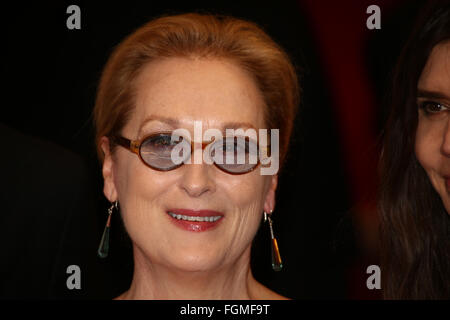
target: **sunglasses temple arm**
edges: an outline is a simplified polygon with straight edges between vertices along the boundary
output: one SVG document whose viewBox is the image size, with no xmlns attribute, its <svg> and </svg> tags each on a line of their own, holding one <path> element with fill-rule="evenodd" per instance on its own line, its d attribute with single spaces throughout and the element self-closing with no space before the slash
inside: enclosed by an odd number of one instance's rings
<svg viewBox="0 0 450 320">
<path fill-rule="evenodd" d="M 120 136 L 116 136 L 112 137 L 112 139 L 113 142 L 124 147 L 137 154 L 139 151 L 139 143 L 130 140 Z"/>
</svg>

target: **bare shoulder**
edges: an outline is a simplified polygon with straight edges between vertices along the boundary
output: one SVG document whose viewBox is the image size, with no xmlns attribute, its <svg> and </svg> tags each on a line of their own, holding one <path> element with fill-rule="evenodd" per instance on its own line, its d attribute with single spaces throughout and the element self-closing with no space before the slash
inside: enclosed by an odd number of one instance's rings
<svg viewBox="0 0 450 320">
<path fill-rule="evenodd" d="M 256 281 L 255 282 L 255 283 L 253 295 L 253 299 L 258 300 L 293 300 L 289 298 L 284 296 L 283 296 L 268 288 L 262 284 Z"/>
<path fill-rule="evenodd" d="M 127 300 L 126 293 L 127 295 L 127 291 L 124 292 L 118 296 L 112 299 L 115 300 Z"/>
</svg>

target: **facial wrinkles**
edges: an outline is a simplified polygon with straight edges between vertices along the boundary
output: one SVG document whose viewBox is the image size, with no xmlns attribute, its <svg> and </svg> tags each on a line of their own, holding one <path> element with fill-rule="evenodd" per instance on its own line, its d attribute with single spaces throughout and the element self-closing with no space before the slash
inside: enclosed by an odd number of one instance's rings
<svg viewBox="0 0 450 320">
<path fill-rule="evenodd" d="M 226 234 L 222 235 L 222 241 L 230 241 L 231 243 L 224 243 L 226 249 L 228 245 L 229 251 L 235 249 L 249 243 L 253 237 L 256 229 L 249 232 L 248 227 L 254 225 L 257 227 L 261 218 L 259 204 L 262 200 L 260 195 L 262 191 L 257 193 L 258 197 L 254 198 L 251 197 L 251 187 L 250 182 L 244 190 L 242 182 L 240 186 L 242 191 L 238 195 L 248 194 L 250 197 L 242 197 L 244 200 L 248 198 L 250 201 L 246 203 L 233 198 L 233 194 L 225 194 L 222 203 L 227 203 L 226 199 L 230 200 L 234 207 L 227 207 L 228 214 L 226 217 L 230 222 L 231 225 L 227 227 L 231 230 L 229 238 Z M 163 204 L 166 197 L 156 193 L 154 198 L 149 198 L 147 195 L 138 189 L 136 190 L 129 190 L 127 205 L 134 213 L 131 218 L 140 221 L 142 226 L 146 226 L 150 232 L 155 226 L 155 221 L 160 221 L 159 217 L 155 216 L 156 220 L 153 220 L 153 216 L 152 212 L 157 212 L 160 205 L 159 198 Z M 180 240 L 175 246 L 182 248 L 184 243 Z M 233 185 L 238 185 L 238 178 Z M 146 201 L 142 201 L 142 197 L 145 197 Z M 165 243 L 168 246 L 172 243 Z M 168 198 L 171 198 L 170 193 Z M 163 236 L 161 240 L 165 239 Z M 187 247 L 189 250 L 189 243 Z"/>
<path fill-rule="evenodd" d="M 235 237 L 233 237 L 233 241 L 230 247 L 239 245 L 242 246 L 245 244 L 248 245 L 252 240 L 256 232 L 257 228 L 252 228 L 251 232 L 249 232 L 248 227 L 251 226 L 256 226 L 260 225 L 254 222 L 260 221 L 262 217 L 262 214 L 259 214 L 259 205 L 258 200 L 261 199 L 256 199 L 245 206 L 238 208 L 237 213 L 240 217 L 236 221 L 237 226 L 233 226 L 235 229 Z"/>
<path fill-rule="evenodd" d="M 168 172 L 158 172 L 145 166 L 135 154 L 123 149 L 121 153 L 123 162 L 120 171 L 121 177 L 118 182 L 124 203 L 126 226 L 132 229 L 130 234 L 149 258 L 157 257 L 158 261 L 168 264 L 175 264 L 185 258 L 191 261 L 205 258 L 196 253 L 200 247 L 203 255 L 207 252 L 211 255 L 231 263 L 231 258 L 250 245 L 262 218 L 262 204 L 269 177 L 259 175 L 259 170 L 239 176 L 230 175 L 211 165 L 202 164 L 204 171 L 205 179 L 210 179 L 216 188 L 215 193 L 207 192 L 197 197 L 187 194 L 179 187 L 184 174 L 191 174 L 193 163 Z M 190 95 L 186 90 L 189 86 L 175 78 L 170 83 L 173 87 L 168 87 L 168 83 L 164 83 L 164 78 L 152 79 L 152 75 L 165 73 L 161 72 L 147 72 L 150 78 L 141 78 L 141 93 L 138 97 L 136 111 L 128 127 L 124 129 L 124 136 L 134 139 L 142 137 L 144 133 L 138 133 L 141 121 L 155 112 L 164 116 L 173 116 L 180 120 L 193 137 L 193 120 L 203 120 L 203 134 L 207 128 L 214 128 L 227 121 L 247 121 L 258 127 L 263 123 L 261 116 L 263 112 L 253 112 L 256 98 L 245 88 L 240 90 L 249 97 L 240 100 L 235 93 L 227 92 L 233 99 L 218 98 L 216 94 L 203 97 Z M 169 236 L 167 232 L 171 226 L 166 223 L 170 220 L 163 211 L 172 205 L 188 208 L 207 208 L 226 211 L 226 215 L 223 224 L 224 228 L 219 228 L 212 233 L 216 237 L 209 239 L 208 234 L 196 235 L 183 231 L 175 231 Z M 174 96 L 173 92 L 186 92 L 187 97 Z M 151 130 L 158 126 L 151 124 L 142 131 Z M 204 88 L 200 86 L 198 90 L 214 91 L 214 88 Z M 247 108 L 236 108 L 237 103 L 241 105 L 248 105 Z M 156 246 L 152 241 L 159 241 Z M 183 253 L 190 257 L 183 257 Z"/>
<path fill-rule="evenodd" d="M 232 227 L 231 227 L 234 231 L 234 235 L 232 241 L 229 248 L 231 248 L 244 245 L 249 243 L 253 238 L 259 225 L 259 221 L 261 220 L 262 216 L 262 212 L 260 206 L 262 199 L 263 190 L 260 192 L 256 192 L 255 197 L 250 199 L 247 203 L 239 203 L 235 211 L 237 216 Z M 249 226 L 254 226 L 250 232 L 248 229 Z"/>
<path fill-rule="evenodd" d="M 149 103 L 160 109 L 165 107 L 182 111 L 187 98 L 190 104 L 202 107 L 192 109 L 190 113 L 184 115 L 198 120 L 202 120 L 205 122 L 216 117 L 223 118 L 225 111 L 229 110 L 229 114 L 234 120 L 237 112 L 242 118 L 251 119 L 255 117 L 252 106 L 257 103 L 259 108 L 263 100 L 258 91 L 255 87 L 248 87 L 250 83 L 241 81 L 236 82 L 236 75 L 232 72 L 238 72 L 242 75 L 242 70 L 230 63 L 215 61 L 214 64 L 218 66 L 218 70 L 221 78 L 218 78 L 216 73 L 211 73 L 204 70 L 201 66 L 206 62 L 197 62 L 192 65 L 189 63 L 185 63 L 169 65 L 169 76 L 165 79 L 154 80 L 150 89 L 143 98 L 143 103 Z M 148 66 L 156 72 L 161 68 L 168 67 L 163 65 Z M 186 70 L 187 68 L 188 72 L 179 74 L 178 70 Z M 152 78 L 143 77 L 143 81 L 151 81 Z M 177 96 L 163 93 L 177 92 Z M 201 110 L 208 110 L 207 115 Z M 151 72 L 146 74 L 151 76 Z"/>
</svg>

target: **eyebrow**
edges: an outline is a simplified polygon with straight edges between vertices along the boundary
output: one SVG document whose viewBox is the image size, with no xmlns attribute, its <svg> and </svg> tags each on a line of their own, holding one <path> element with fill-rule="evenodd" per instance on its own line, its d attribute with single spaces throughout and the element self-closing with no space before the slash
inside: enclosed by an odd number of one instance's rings
<svg viewBox="0 0 450 320">
<path fill-rule="evenodd" d="M 419 88 L 417 97 L 420 98 L 440 99 L 450 100 L 450 97 L 443 93 L 442 92 L 425 90 L 420 89 Z"/>
<path fill-rule="evenodd" d="M 174 128 L 181 128 L 181 121 L 178 120 L 173 118 L 161 116 L 152 115 L 145 118 L 140 125 L 138 133 L 140 134 L 143 127 L 149 123 L 153 121 L 156 121 L 164 123 Z M 222 125 L 222 131 L 225 132 L 225 129 L 229 129 L 250 128 L 256 130 L 256 128 L 251 124 L 247 122 L 227 122 L 223 124 Z"/>
</svg>

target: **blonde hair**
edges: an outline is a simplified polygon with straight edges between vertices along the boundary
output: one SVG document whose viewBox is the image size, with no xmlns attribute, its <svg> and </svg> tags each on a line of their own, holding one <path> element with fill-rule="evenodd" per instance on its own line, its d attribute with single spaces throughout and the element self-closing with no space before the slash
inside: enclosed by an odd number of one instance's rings
<svg viewBox="0 0 450 320">
<path fill-rule="evenodd" d="M 145 65 L 160 58 L 181 57 L 203 57 L 228 59 L 244 69 L 253 77 L 265 101 L 264 119 L 268 128 L 280 128 L 280 167 L 284 160 L 287 150 L 299 101 L 300 90 L 295 69 L 285 51 L 279 46 L 259 27 L 255 23 L 227 16 L 208 14 L 189 13 L 185 14 L 160 17 L 147 23 L 132 33 L 114 49 L 103 71 L 98 88 L 94 111 L 94 118 L 96 130 L 96 145 L 99 158 L 102 162 L 104 156 L 99 143 L 102 136 L 109 137 L 120 132 L 134 107 L 134 80 Z"/>
</svg>

